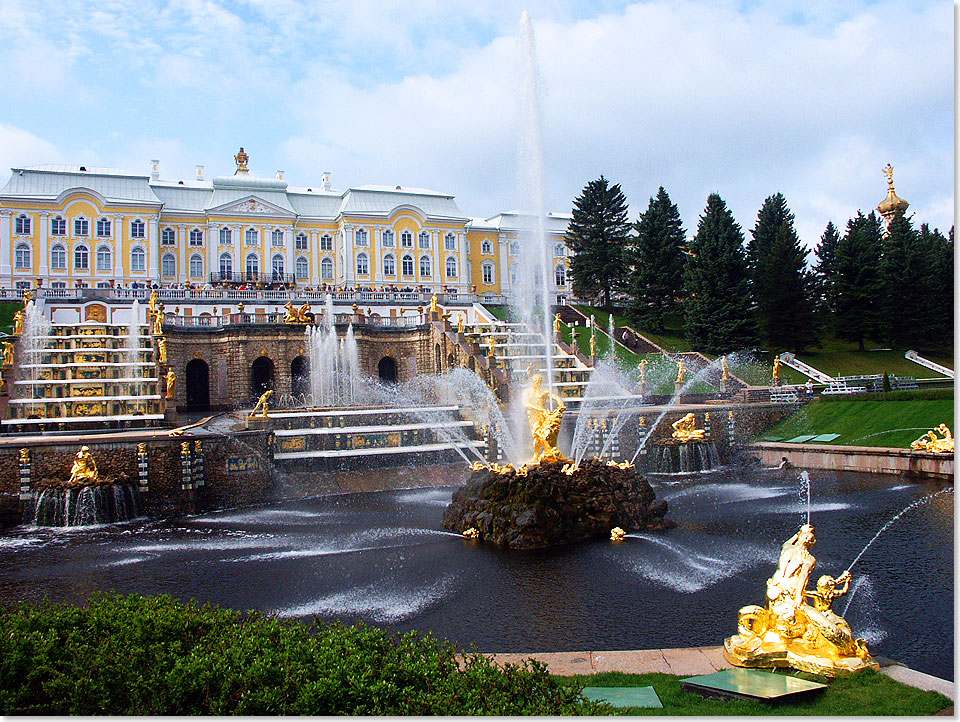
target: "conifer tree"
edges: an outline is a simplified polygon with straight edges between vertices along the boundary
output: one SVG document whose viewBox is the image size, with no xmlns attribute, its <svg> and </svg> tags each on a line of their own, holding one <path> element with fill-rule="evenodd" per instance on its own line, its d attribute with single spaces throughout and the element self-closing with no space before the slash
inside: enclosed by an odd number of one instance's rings
<svg viewBox="0 0 960 722">
<path fill-rule="evenodd" d="M 819 336 L 814 308 L 812 273 L 807 270 L 805 260 L 809 251 L 802 247 L 790 221 L 784 220 L 762 262 L 763 274 L 762 294 L 758 300 L 760 325 L 766 343 L 772 350 L 787 349 L 799 352 L 817 340 Z"/>
<path fill-rule="evenodd" d="M 928 224 L 922 224 L 918 235 L 920 245 L 926 254 L 929 270 L 929 274 L 927 286 L 926 315 L 927 320 L 924 347 L 942 350 L 952 348 L 954 337 L 954 305 L 952 301 L 954 293 L 953 227 L 949 230 L 947 238 L 937 229 L 930 231 Z"/>
<path fill-rule="evenodd" d="M 846 340 L 857 341 L 859 350 L 865 350 L 864 340 L 868 337 L 877 337 L 882 313 L 879 301 L 882 290 L 880 265 L 882 232 L 879 220 L 873 211 L 866 217 L 859 211 L 856 217 L 848 221 L 847 228 L 836 249 L 834 286 L 836 303 L 835 326 L 837 335 Z"/>
<path fill-rule="evenodd" d="M 814 268 L 816 304 L 821 327 L 832 327 L 836 308 L 835 291 L 834 287 L 836 266 L 835 260 L 837 247 L 840 241 L 840 235 L 833 222 L 829 220 L 819 243 L 813 251 L 818 260 Z"/>
<path fill-rule="evenodd" d="M 932 277 L 930 265 L 931 246 L 925 248 L 909 219 L 899 211 L 890 222 L 882 244 L 881 266 L 883 289 L 881 304 L 883 311 L 883 330 L 885 338 L 894 346 L 900 348 L 911 348 L 923 345 L 930 334 L 929 301 Z"/>
<path fill-rule="evenodd" d="M 596 297 L 599 293 L 602 305 L 610 306 L 612 289 L 620 287 L 625 276 L 625 251 L 629 230 L 627 203 L 619 184 L 610 185 L 607 179 L 602 176 L 597 180 L 589 182 L 575 202 L 567 233 L 567 244 L 574 253 L 570 268 L 574 293 L 582 297 Z"/>
<path fill-rule="evenodd" d="M 752 309 L 749 280 L 741 230 L 721 197 L 715 193 L 709 196 L 695 236 L 690 244 L 684 272 L 684 301 L 686 337 L 696 348 L 715 353 L 726 353 L 758 344 L 759 333 Z"/>
<path fill-rule="evenodd" d="M 627 287 L 631 297 L 630 313 L 642 327 L 662 332 L 666 315 L 676 310 L 678 297 L 683 287 L 683 249 L 686 238 L 677 206 L 672 203 L 666 191 L 661 185 L 655 198 L 650 198 L 648 208 L 640 217 L 634 227 L 636 232 L 628 249 L 628 255 L 632 272 L 628 280 Z"/>
<path fill-rule="evenodd" d="M 765 263 L 771 247 L 784 222 L 788 223 L 792 230 L 794 222 L 794 215 L 790 212 L 783 194 L 779 192 L 766 198 L 758 214 L 756 223 L 746 247 L 747 262 L 755 298 L 759 299 L 763 295 L 765 270 Z"/>
</svg>

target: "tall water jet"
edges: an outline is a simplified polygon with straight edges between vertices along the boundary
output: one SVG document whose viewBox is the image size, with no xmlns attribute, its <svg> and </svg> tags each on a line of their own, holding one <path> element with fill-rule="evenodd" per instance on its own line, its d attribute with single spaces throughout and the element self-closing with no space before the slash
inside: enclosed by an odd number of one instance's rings
<svg viewBox="0 0 960 722">
<path fill-rule="evenodd" d="M 130 365 L 130 378 L 140 378 L 139 354 L 140 348 L 140 317 L 139 302 L 135 299 L 132 304 L 130 315 L 127 326 L 126 344 L 127 360 Z M 139 381 L 135 381 L 131 386 L 131 390 L 134 396 L 139 397 L 141 392 L 141 385 Z M 137 408 L 135 405 L 135 413 Z"/>
<path fill-rule="evenodd" d="M 48 339 L 51 325 L 43 311 L 43 299 L 36 299 L 28 302 L 25 311 L 24 327 L 21 342 L 22 359 L 21 364 L 21 380 L 29 382 L 31 400 L 37 398 L 37 383 L 41 379 L 42 371 L 41 366 L 44 362 L 44 352 L 47 348 Z M 35 407 L 31 404 L 29 416 L 35 415 L 36 411 Z"/>
</svg>

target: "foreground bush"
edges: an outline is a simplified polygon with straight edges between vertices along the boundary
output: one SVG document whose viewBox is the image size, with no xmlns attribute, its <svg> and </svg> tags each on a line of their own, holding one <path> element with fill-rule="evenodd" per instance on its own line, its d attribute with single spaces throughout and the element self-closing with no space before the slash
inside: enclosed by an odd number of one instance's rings
<svg viewBox="0 0 960 722">
<path fill-rule="evenodd" d="M 185 604 L 166 596 L 150 597 L 97 594 L 83 607 L 64 604 L 21 605 L 0 615 L 0 715 L 219 715 L 340 714 L 395 715 L 475 714 L 526 715 L 591 714 L 600 710 L 580 696 L 581 687 L 564 685 L 548 675 L 543 664 L 532 662 L 500 669 L 480 655 L 466 654 L 458 661 L 454 645 L 412 632 L 398 638 L 372 626 L 287 622 L 255 612 L 245 614 L 209 605 Z"/>
</svg>

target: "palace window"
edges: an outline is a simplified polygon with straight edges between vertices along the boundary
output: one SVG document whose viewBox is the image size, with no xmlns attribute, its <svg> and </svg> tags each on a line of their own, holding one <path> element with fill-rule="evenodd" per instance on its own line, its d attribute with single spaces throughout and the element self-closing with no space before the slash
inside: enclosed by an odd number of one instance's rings
<svg viewBox="0 0 960 722">
<path fill-rule="evenodd" d="M 189 260 L 189 275 L 193 278 L 203 278 L 203 257 L 199 254 L 193 254 Z"/>
<path fill-rule="evenodd" d="M 555 270 L 555 278 L 557 287 L 566 287 L 566 268 L 563 264 L 558 264 Z"/>
<path fill-rule="evenodd" d="M 567 250 L 564 244 L 560 243 L 555 246 L 555 257 L 565 257 L 567 254 Z"/>
<path fill-rule="evenodd" d="M 112 228 L 111 221 L 106 218 L 101 218 L 97 220 L 96 225 L 97 237 L 101 238 L 110 237 Z"/>
<path fill-rule="evenodd" d="M 401 248 L 413 248 L 413 238 L 412 234 L 408 231 L 403 231 L 401 234 Z"/>
<path fill-rule="evenodd" d="M 490 241 L 485 239 L 481 244 L 481 253 L 485 255 L 492 255 L 492 245 Z"/>
<path fill-rule="evenodd" d="M 494 264 L 486 262 L 482 264 L 482 283 L 486 285 L 492 285 L 494 282 Z"/>
<path fill-rule="evenodd" d="M 446 261 L 446 278 L 457 278 L 458 275 L 457 270 L 457 260 L 453 257 L 448 257 Z"/>
<path fill-rule="evenodd" d="M 271 247 L 282 247 L 284 243 L 283 231 L 280 229 L 274 229 L 271 233 Z"/>
<path fill-rule="evenodd" d="M 110 288 L 110 284 L 109 282 L 101 281 L 96 284 L 96 288 L 101 289 L 108 289 Z"/>
<path fill-rule="evenodd" d="M 284 270 L 284 258 L 280 255 L 276 255 L 272 257 L 272 271 L 274 280 L 278 281 L 283 280 Z"/>
<path fill-rule="evenodd" d="M 131 238 L 141 239 L 145 237 L 145 223 L 140 219 L 131 220 L 130 233 Z"/>
<path fill-rule="evenodd" d="M 395 237 L 393 231 L 388 229 L 383 231 L 382 236 L 381 242 L 383 247 L 387 247 L 391 248 L 395 246 Z"/>
<path fill-rule="evenodd" d="M 401 269 L 403 277 L 412 277 L 414 274 L 414 261 L 411 255 L 403 255 L 401 262 Z"/>
<path fill-rule="evenodd" d="M 85 236 L 89 235 L 89 223 L 87 219 L 81 216 L 74 220 L 74 236 Z"/>
<path fill-rule="evenodd" d="M 448 233 L 445 237 L 445 250 L 451 251 L 456 249 L 456 236 L 452 233 Z"/>
<path fill-rule="evenodd" d="M 112 254 L 110 249 L 105 246 L 98 246 L 96 254 L 96 265 L 97 271 L 108 271 L 112 270 Z"/>
<path fill-rule="evenodd" d="M 354 237 L 355 245 L 359 247 L 364 247 L 368 245 L 368 234 L 367 229 L 359 228 L 354 230 Z"/>
<path fill-rule="evenodd" d="M 203 231 L 198 228 L 194 228 L 189 231 L 189 245 L 195 247 L 203 245 Z"/>
<path fill-rule="evenodd" d="M 51 248 L 51 270 L 66 270 L 67 266 L 67 256 L 65 246 L 57 244 Z"/>
<path fill-rule="evenodd" d="M 308 238 L 306 234 L 302 233 L 298 233 L 295 238 L 295 250 L 302 251 L 308 250 Z"/>
<path fill-rule="evenodd" d="M 419 249 L 430 249 L 430 234 L 426 231 L 422 231 L 419 235 Z"/>
<path fill-rule="evenodd" d="M 332 237 L 328 234 L 324 234 L 320 240 L 320 251 L 332 251 Z"/>
<path fill-rule="evenodd" d="M 232 245 L 232 230 L 227 227 L 221 227 L 219 230 L 219 244 L 223 246 L 228 246 Z"/>
<path fill-rule="evenodd" d="M 75 288 L 79 289 L 83 289 L 88 287 L 88 283 L 81 281 L 76 281 L 75 284 Z"/>
<path fill-rule="evenodd" d="M 429 256 L 423 255 L 420 259 L 420 277 L 430 277 L 432 274 L 432 265 Z"/>
<path fill-rule="evenodd" d="M 17 281 L 14 288 L 21 289 L 31 289 L 32 285 L 31 281 Z"/>
<path fill-rule="evenodd" d="M 175 245 L 176 241 L 176 230 L 172 228 L 167 227 L 162 230 L 161 235 L 161 245 Z"/>
<path fill-rule="evenodd" d="M 219 270 L 221 279 L 227 278 L 231 278 L 233 273 L 232 256 L 228 253 L 222 253 L 219 258 Z"/>
<path fill-rule="evenodd" d="M 19 235 L 30 235 L 31 231 L 31 218 L 23 214 L 16 217 L 15 229 L 15 233 Z"/>
<path fill-rule="evenodd" d="M 257 246 L 259 242 L 259 234 L 256 228 L 247 228 L 245 232 L 245 246 Z"/>
<path fill-rule="evenodd" d="M 161 275 L 164 277 L 176 277 L 176 259 L 173 254 L 167 253 L 162 256 L 161 263 Z"/>
<path fill-rule="evenodd" d="M 56 281 L 52 282 L 51 287 L 57 289 L 66 289 L 67 285 L 65 281 Z"/>
<path fill-rule="evenodd" d="M 510 255 L 516 256 L 520 254 L 520 247 L 519 243 L 514 241 L 510 243 L 509 250 Z"/>
<path fill-rule="evenodd" d="M 80 245 L 74 249 L 74 266 L 75 270 L 89 270 L 89 252 L 86 246 Z"/>
<path fill-rule="evenodd" d="M 510 277 L 511 285 L 515 286 L 519 284 L 520 280 L 520 271 L 519 264 L 512 264 L 510 271 Z"/>
<path fill-rule="evenodd" d="M 146 253 L 144 248 L 138 246 L 133 248 L 131 252 L 131 272 L 146 272 Z"/>
<path fill-rule="evenodd" d="M 383 259 L 383 271 L 384 275 L 389 276 L 396 276 L 396 268 L 395 257 L 391 254 L 387 254 Z"/>
<path fill-rule="evenodd" d="M 31 267 L 31 249 L 29 245 L 25 243 L 21 243 L 16 246 L 15 251 L 15 270 L 29 270 Z"/>
<path fill-rule="evenodd" d="M 309 265 L 307 259 L 303 257 L 297 257 L 295 264 L 295 275 L 298 280 L 303 280 L 307 279 L 309 272 Z"/>
<path fill-rule="evenodd" d="M 253 280 L 257 278 L 259 274 L 259 259 L 257 255 L 251 252 L 246 258 L 246 273 L 248 280 Z"/>
<path fill-rule="evenodd" d="M 369 272 L 369 264 L 367 254 L 362 253 L 357 256 L 356 263 L 356 271 L 358 276 L 366 276 Z"/>
<path fill-rule="evenodd" d="M 334 269 L 333 262 L 329 257 L 324 257 L 321 262 L 321 278 L 324 280 L 333 280 L 333 273 Z"/>
<path fill-rule="evenodd" d="M 56 235 L 61 236 L 66 235 L 66 219 L 58 215 L 51 220 L 51 235 Z"/>
</svg>

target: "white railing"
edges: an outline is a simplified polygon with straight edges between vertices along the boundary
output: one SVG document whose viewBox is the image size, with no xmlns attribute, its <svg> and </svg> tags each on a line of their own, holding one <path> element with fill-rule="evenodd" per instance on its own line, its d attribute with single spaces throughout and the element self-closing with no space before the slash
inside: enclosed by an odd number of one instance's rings
<svg viewBox="0 0 960 722">
<path fill-rule="evenodd" d="M 910 350 L 905 353 L 905 358 L 924 367 L 925 367 L 952 379 L 956 377 L 954 370 L 932 361 L 921 356 L 914 350 Z"/>
<path fill-rule="evenodd" d="M 256 325 L 285 324 L 286 312 L 277 313 L 233 313 L 221 316 L 204 315 L 196 316 L 181 316 L 166 314 L 164 318 L 164 326 L 179 328 L 210 329 L 238 325 Z M 410 328 L 427 323 L 427 317 L 421 314 L 393 317 L 368 316 L 363 314 L 335 314 L 335 322 L 338 326 L 352 323 L 356 325 L 370 325 L 379 327 Z M 305 324 L 291 324 L 291 326 L 303 328 Z M 315 321 L 320 322 L 319 313 Z"/>
</svg>

